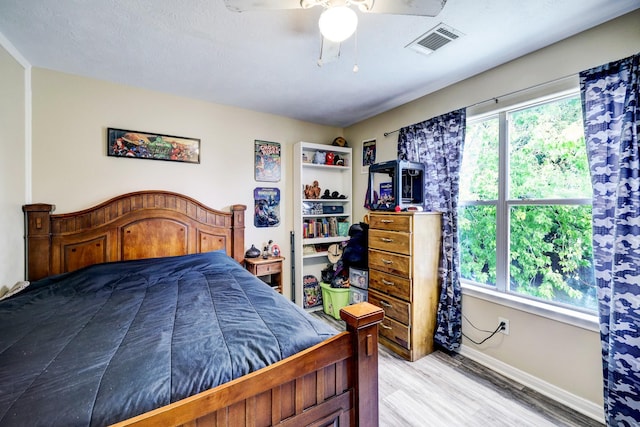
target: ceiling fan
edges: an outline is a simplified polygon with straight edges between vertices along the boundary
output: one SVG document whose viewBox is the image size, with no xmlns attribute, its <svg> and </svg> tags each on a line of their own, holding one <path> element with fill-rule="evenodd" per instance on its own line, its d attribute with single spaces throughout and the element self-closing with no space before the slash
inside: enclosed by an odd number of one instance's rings
<svg viewBox="0 0 640 427">
<path fill-rule="evenodd" d="M 358 20 L 357 15 L 351 6 L 356 6 L 361 12 L 370 13 L 429 16 L 436 16 L 443 8 L 447 0 L 224 0 L 226 6 L 230 11 L 241 12 L 252 10 L 307 9 L 317 6 L 321 6 L 325 9 L 319 19 L 319 28 L 323 37 L 320 58 L 318 65 L 336 58 L 339 54 L 340 43 L 352 36 L 356 31 Z M 353 71 L 358 71 L 356 65 Z"/>
</svg>

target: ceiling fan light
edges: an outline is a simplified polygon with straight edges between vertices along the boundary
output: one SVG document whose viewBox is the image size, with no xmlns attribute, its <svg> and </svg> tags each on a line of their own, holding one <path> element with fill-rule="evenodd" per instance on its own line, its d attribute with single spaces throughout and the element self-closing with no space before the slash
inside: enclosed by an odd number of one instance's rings
<svg viewBox="0 0 640 427">
<path fill-rule="evenodd" d="M 319 26 L 321 34 L 330 41 L 337 42 L 341 42 L 352 36 L 356 29 L 358 21 L 357 14 L 351 8 L 344 6 L 334 6 L 336 7 L 331 7 L 322 12 L 319 21 Z"/>
</svg>

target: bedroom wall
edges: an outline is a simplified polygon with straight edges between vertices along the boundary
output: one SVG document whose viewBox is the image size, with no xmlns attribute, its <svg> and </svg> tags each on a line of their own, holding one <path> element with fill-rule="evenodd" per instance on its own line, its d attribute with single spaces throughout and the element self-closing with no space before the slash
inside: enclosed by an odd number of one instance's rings
<svg viewBox="0 0 640 427">
<path fill-rule="evenodd" d="M 318 143 L 329 143 L 337 136 L 342 134 L 342 129 L 318 125 L 266 114 L 189 99 L 43 69 L 33 68 L 33 202 L 54 203 L 57 214 L 85 208 L 122 193 L 148 189 L 168 190 L 182 193 L 217 209 L 226 209 L 233 204 L 247 204 L 245 241 L 247 248 L 253 243 L 259 246 L 271 238 L 280 245 L 286 260 L 283 280 L 285 295 L 290 293 L 290 254 L 289 233 L 292 228 L 292 145 L 301 140 Z M 106 127 L 153 132 L 201 139 L 201 163 L 197 164 L 110 157 L 106 155 Z M 282 145 L 282 181 L 275 183 L 254 181 L 254 139 L 278 142 Z M 253 190 L 257 187 L 277 187 L 281 193 L 281 226 L 269 228 L 253 227 Z"/>
<path fill-rule="evenodd" d="M 21 207 L 25 202 L 26 192 L 25 185 L 25 122 L 26 118 L 25 107 L 25 67 L 3 46 L 12 47 L 0 36 L 0 148 L 3 154 L 0 158 L 0 237 L 0 295 L 17 282 L 24 279 L 23 222 L 23 216 Z"/>
<path fill-rule="evenodd" d="M 393 110 L 345 129 L 345 136 L 357 153 L 361 153 L 363 140 L 375 138 L 377 142 L 377 162 L 396 159 L 397 132 L 385 137 L 384 133 L 460 108 L 499 96 L 549 82 L 571 74 L 640 52 L 640 10 L 627 15 L 444 89 L 411 102 Z M 463 298 L 463 314 L 479 327 L 487 329 L 496 326 L 498 316 L 510 319 L 511 334 L 493 339 L 479 347 L 463 339 L 463 353 L 468 355 L 558 398 L 592 416 L 602 419 L 602 389 L 599 336 L 595 329 L 574 326 L 465 294 Z M 354 193 L 364 199 L 367 175 L 355 171 L 354 178 Z M 354 217 L 362 217 L 367 211 L 359 203 L 354 203 Z M 477 337 L 466 321 L 463 324 L 463 333 Z"/>
</svg>

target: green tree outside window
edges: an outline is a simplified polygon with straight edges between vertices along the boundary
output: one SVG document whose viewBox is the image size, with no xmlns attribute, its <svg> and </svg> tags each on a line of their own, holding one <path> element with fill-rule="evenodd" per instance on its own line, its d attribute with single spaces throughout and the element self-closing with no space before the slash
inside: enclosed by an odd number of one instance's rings
<svg viewBox="0 0 640 427">
<path fill-rule="evenodd" d="M 581 105 L 579 96 L 571 96 L 468 122 L 460 181 L 459 229 L 462 278 L 480 284 L 494 287 L 502 291 L 593 311 L 597 308 L 593 275 L 591 231 L 591 187 L 583 133 Z M 498 247 L 502 243 L 505 248 L 504 273 L 499 272 Z M 500 227 L 501 221 L 506 221 L 506 226 Z M 501 284 L 499 277 L 505 278 Z"/>
</svg>

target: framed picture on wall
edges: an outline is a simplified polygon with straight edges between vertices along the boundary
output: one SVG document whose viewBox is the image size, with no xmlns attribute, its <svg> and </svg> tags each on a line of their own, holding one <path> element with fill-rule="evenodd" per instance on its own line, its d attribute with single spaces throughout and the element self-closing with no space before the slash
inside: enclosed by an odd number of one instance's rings
<svg viewBox="0 0 640 427">
<path fill-rule="evenodd" d="M 109 128 L 107 130 L 107 155 L 109 156 L 171 161 L 193 163 L 200 163 L 200 139 L 183 137 L 138 131 Z"/>
<path fill-rule="evenodd" d="M 281 178 L 281 148 L 280 143 L 258 140 L 254 140 L 255 154 L 255 181 L 278 182 Z"/>
<path fill-rule="evenodd" d="M 364 174 L 368 173 L 369 166 L 375 163 L 376 157 L 376 139 L 371 139 L 363 141 L 362 145 L 362 166 L 361 173 Z"/>
<path fill-rule="evenodd" d="M 254 226 L 259 227 L 275 227 L 280 225 L 280 191 L 278 188 L 266 187 L 258 187 L 254 189 Z"/>
</svg>

